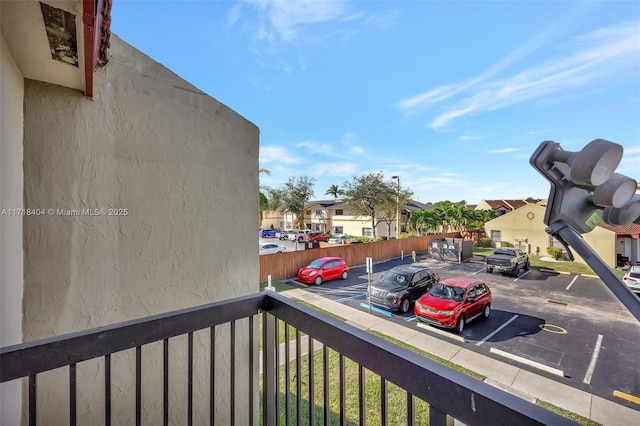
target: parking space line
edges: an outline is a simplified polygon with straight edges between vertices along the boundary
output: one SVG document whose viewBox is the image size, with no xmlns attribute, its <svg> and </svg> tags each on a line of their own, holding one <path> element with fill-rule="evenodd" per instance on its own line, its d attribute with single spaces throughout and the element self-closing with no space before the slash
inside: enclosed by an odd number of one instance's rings
<svg viewBox="0 0 640 426">
<path fill-rule="evenodd" d="M 514 279 L 514 282 L 519 280 L 521 278 L 525 276 L 531 272 L 531 269 L 530 269 L 523 274 Z"/>
<path fill-rule="evenodd" d="M 640 398 L 623 392 L 617 390 L 613 392 L 613 396 L 619 397 L 631 402 L 638 404 L 640 404 Z"/>
<path fill-rule="evenodd" d="M 427 324 L 424 324 L 420 322 L 417 322 L 416 325 L 421 328 L 430 332 L 434 333 L 439 334 L 452 339 L 457 340 L 463 343 L 467 343 L 466 339 L 462 336 L 455 334 L 453 334 L 444 330 L 442 330 L 436 327 L 431 326 Z"/>
<path fill-rule="evenodd" d="M 566 288 L 566 290 L 569 290 L 574 283 L 577 279 L 579 276 L 580 275 L 576 275 L 574 278 Z"/>
<path fill-rule="evenodd" d="M 471 274 L 474 275 L 475 275 L 481 272 L 486 272 L 486 269 L 483 268 L 483 269 L 477 271 Z"/>
<path fill-rule="evenodd" d="M 496 334 L 516 319 L 520 315 L 514 315 L 507 321 L 498 328 L 481 340 L 476 343 L 476 347 L 481 345 L 487 341 Z"/>
<path fill-rule="evenodd" d="M 603 338 L 603 335 L 598 335 L 595 347 L 587 371 L 583 380 L 584 384 L 590 384 L 597 360 L 600 351 Z"/>
<path fill-rule="evenodd" d="M 550 367 L 540 363 L 535 362 L 525 358 L 510 353 L 491 347 L 490 352 L 494 353 L 503 357 L 511 359 L 518 362 L 541 370 L 564 378 L 564 371 Z"/>
</svg>

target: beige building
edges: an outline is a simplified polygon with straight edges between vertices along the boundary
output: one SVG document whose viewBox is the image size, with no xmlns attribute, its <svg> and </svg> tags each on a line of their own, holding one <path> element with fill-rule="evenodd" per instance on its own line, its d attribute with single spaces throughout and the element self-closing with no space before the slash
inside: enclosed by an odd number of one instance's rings
<svg viewBox="0 0 640 426">
<path fill-rule="evenodd" d="M 536 204 L 530 203 L 485 223 L 485 233 L 493 242 L 494 246 L 498 246 L 501 241 L 508 242 L 528 253 L 540 256 L 547 256 L 547 247 L 561 247 L 561 244 L 545 231 L 546 227 L 543 221 L 546 207 L 543 203 Z M 606 264 L 613 268 L 618 266 L 620 257 L 627 257 L 630 262 L 634 263 L 639 261 L 640 225 L 633 225 L 626 227 L 613 227 L 602 223 L 592 231 L 582 235 L 586 243 L 597 252 Z M 573 254 L 578 262 L 586 263 L 573 249 Z"/>
<path fill-rule="evenodd" d="M 0 346 L 6 346 L 257 292 L 260 262 L 255 248 L 256 234 L 245 225 L 254 220 L 258 194 L 258 164 L 259 130 L 255 125 L 109 32 L 109 1 L 0 1 L 0 138 L 0 242 Z M 98 425 L 103 418 L 104 399 L 93 395 L 99 384 L 100 361 L 78 364 L 78 423 Z M 47 413 L 47 424 L 68 424 L 68 392 L 60 392 L 60 384 L 69 382 L 63 371 L 38 376 L 38 409 Z M 132 356 L 131 351 L 113 355 L 114 394 L 111 402 L 116 424 L 132 423 Z M 25 381 L 5 382 L 0 389 L 0 425 L 19 425 Z M 162 423 L 162 411 L 155 409 L 161 401 L 162 374 L 145 374 L 144 424 Z M 181 423 L 187 407 L 179 387 L 187 366 L 175 365 L 170 422 Z M 209 409 L 203 385 L 195 385 L 195 420 L 200 423 Z M 219 424 L 228 423 L 229 392 L 221 387 L 215 399 L 220 409 Z M 229 382 L 228 347 L 221 347 L 215 377 Z M 158 352 L 146 351 L 142 367 L 148 372 L 158 365 Z M 236 422 L 247 424 L 246 407 L 238 400 Z M 243 344 L 252 338 L 244 327 L 237 327 L 236 338 Z M 181 342 L 170 343 L 176 356 L 186 350 Z M 237 391 L 248 393 L 248 383 L 236 382 Z M 204 354 L 196 368 L 209 364 Z M 229 330 L 218 330 L 224 340 Z M 204 342 L 197 338 L 196 351 Z"/>
<path fill-rule="evenodd" d="M 304 221 L 307 229 L 334 234 L 340 234 L 354 236 L 372 236 L 371 216 L 354 215 L 347 205 L 340 200 L 314 200 L 306 203 Z M 284 214 L 277 212 L 266 212 L 262 224 L 262 228 L 292 229 L 295 217 L 291 213 Z M 405 231 L 405 223 L 412 213 L 418 210 L 434 208 L 433 206 L 412 200 L 400 211 L 400 233 Z M 395 216 L 386 220 L 378 220 L 376 227 L 376 236 L 396 237 L 396 221 Z"/>
</svg>

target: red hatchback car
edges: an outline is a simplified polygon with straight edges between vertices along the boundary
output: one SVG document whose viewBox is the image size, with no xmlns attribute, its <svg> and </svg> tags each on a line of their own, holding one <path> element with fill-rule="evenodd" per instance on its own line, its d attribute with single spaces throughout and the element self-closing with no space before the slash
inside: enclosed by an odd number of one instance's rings
<svg viewBox="0 0 640 426">
<path fill-rule="evenodd" d="M 419 298 L 415 303 L 414 310 L 416 317 L 421 321 L 437 326 L 447 328 L 455 328 L 459 334 L 463 331 L 466 324 L 477 317 L 488 318 L 490 314 L 492 297 L 489 287 L 485 281 L 476 278 L 462 277 L 456 277 L 443 280 L 433 286 L 429 292 Z"/>
<path fill-rule="evenodd" d="M 339 257 L 323 257 L 313 261 L 308 265 L 300 269 L 297 274 L 298 280 L 309 284 L 314 283 L 318 285 L 325 281 L 340 278 L 347 279 L 349 271 L 349 269 L 345 261 Z"/>
</svg>

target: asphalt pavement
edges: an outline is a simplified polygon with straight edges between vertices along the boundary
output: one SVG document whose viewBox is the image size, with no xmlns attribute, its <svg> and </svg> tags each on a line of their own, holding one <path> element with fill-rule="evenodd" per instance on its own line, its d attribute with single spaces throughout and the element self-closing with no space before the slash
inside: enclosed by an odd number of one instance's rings
<svg viewBox="0 0 640 426">
<path fill-rule="evenodd" d="M 615 402 L 559 382 L 516 366 L 465 348 L 432 335 L 423 333 L 418 330 L 406 327 L 385 317 L 346 305 L 303 289 L 294 289 L 282 292 L 283 295 L 306 302 L 344 318 L 350 324 L 364 330 L 371 330 L 403 341 L 421 350 L 467 368 L 486 377 L 486 383 L 524 399 L 534 402 L 541 400 L 565 409 L 604 425 L 640 425 L 640 412 Z M 632 402 L 640 405 L 640 400 Z"/>
</svg>

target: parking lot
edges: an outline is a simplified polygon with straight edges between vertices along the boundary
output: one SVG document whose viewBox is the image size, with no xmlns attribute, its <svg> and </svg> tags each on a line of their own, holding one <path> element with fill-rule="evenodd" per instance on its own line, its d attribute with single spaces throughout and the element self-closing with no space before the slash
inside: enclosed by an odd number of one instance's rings
<svg viewBox="0 0 640 426">
<path fill-rule="evenodd" d="M 368 306 L 366 298 L 368 279 L 364 266 L 352 267 L 349 279 L 326 282 L 321 286 L 307 286 L 292 279 L 289 284 L 316 293 L 354 308 L 380 315 L 405 326 L 410 327 L 491 357 L 514 365 L 635 409 L 640 411 L 640 325 L 617 300 L 599 278 L 556 273 L 549 270 L 532 269 L 517 278 L 487 273 L 482 263 L 451 263 L 418 257 L 417 262 L 435 269 L 442 279 L 457 276 L 473 276 L 487 281 L 493 293 L 492 313 L 488 321 L 477 320 L 469 324 L 461 335 L 424 324 L 416 320 L 411 311 L 403 315 Z M 371 276 L 372 281 L 394 265 L 412 262 L 409 257 L 375 264 Z"/>
</svg>

